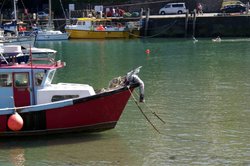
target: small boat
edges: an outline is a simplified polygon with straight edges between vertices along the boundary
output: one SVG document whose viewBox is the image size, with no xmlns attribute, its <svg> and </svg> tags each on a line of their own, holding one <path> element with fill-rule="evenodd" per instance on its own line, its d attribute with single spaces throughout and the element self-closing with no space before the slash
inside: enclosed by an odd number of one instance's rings
<svg viewBox="0 0 250 166">
<path fill-rule="evenodd" d="M 23 54 L 22 50 L 20 45 L 2 45 L 0 48 L 0 64 L 8 64 L 17 63 L 26 62 L 24 63 L 28 62 L 29 58 L 29 55 L 27 55 Z"/>
<path fill-rule="evenodd" d="M 214 42 L 221 42 L 221 38 L 219 36 L 216 38 L 211 40 Z"/>
<path fill-rule="evenodd" d="M 70 33 L 70 38 L 75 39 L 98 39 L 119 38 L 134 38 L 139 36 L 140 32 L 140 26 L 139 22 L 126 22 L 125 24 L 121 22 L 117 23 L 113 22 L 112 19 L 108 18 L 102 18 L 98 19 L 96 18 L 78 18 L 76 24 L 72 25 L 66 25 L 65 28 L 66 32 Z"/>
<path fill-rule="evenodd" d="M 104 131 L 115 127 L 130 97 L 133 90 L 138 86 L 140 91 L 140 101 L 143 101 L 144 95 L 144 86 L 143 82 L 138 76 L 140 67 L 128 73 L 121 77 L 117 77 L 110 81 L 109 86 L 96 92 L 92 86 L 85 84 L 62 83 L 52 84 L 53 78 L 57 69 L 64 67 L 66 63 L 59 61 L 50 61 L 47 63 L 32 62 L 32 55 L 29 62 L 0 64 L 0 137 L 9 136 L 25 136 L 51 134 L 75 132 L 95 132 Z"/>
<path fill-rule="evenodd" d="M 14 17 L 13 21 L 12 21 L 3 25 L 3 29 L 0 30 L 0 44 L 9 45 L 21 45 L 25 47 L 33 47 L 35 42 L 35 35 L 31 32 L 26 33 L 23 31 L 26 31 L 26 28 L 21 30 L 21 34 L 19 34 L 19 28 L 21 29 L 21 25 L 23 25 L 24 24 L 19 21 L 18 22 L 16 6 L 17 1 L 15 0 L 13 0 L 14 10 Z M 5 31 L 7 34 L 9 35 L 5 35 Z"/>
<path fill-rule="evenodd" d="M 36 33 L 36 41 L 46 41 L 63 40 L 68 40 L 69 36 L 70 35 L 66 32 L 62 32 L 59 30 L 55 30 L 53 24 L 51 13 L 51 0 L 49 0 L 49 12 L 48 25 L 43 29 L 35 27 L 33 27 L 33 28 Z"/>
<path fill-rule="evenodd" d="M 54 60 L 56 55 L 57 51 L 52 49 L 46 48 L 42 48 L 30 47 L 26 48 L 20 45 L 0 45 L 0 49 L 1 63 L 5 63 L 5 64 L 9 63 L 13 63 L 13 60 L 15 60 L 15 64 L 16 63 L 20 64 L 22 62 L 26 63 L 29 61 L 30 55 L 31 53 L 32 55 L 32 60 L 34 60 L 35 61 L 38 57 L 38 60 L 42 60 L 42 58 L 46 60 L 48 60 L 49 57 L 51 59 L 49 60 Z"/>
<path fill-rule="evenodd" d="M 35 43 L 35 38 L 37 37 L 33 34 L 28 35 L 30 36 L 16 35 L 5 35 L 3 30 L 0 30 L 0 44 L 7 45 L 20 45 L 24 47 L 31 47 L 29 46 L 33 47 Z"/>
<path fill-rule="evenodd" d="M 22 47 L 21 47 L 22 53 L 30 56 L 30 52 L 32 55 L 32 57 L 34 61 L 34 57 L 44 57 L 45 54 L 46 58 L 49 53 L 51 55 L 49 55 L 52 59 L 52 57 L 55 58 L 55 53 L 56 55 L 57 51 L 52 49 L 46 48 L 29 47 L 28 48 Z"/>
<path fill-rule="evenodd" d="M 62 40 L 68 40 L 69 36 L 69 34 L 65 32 L 62 32 L 58 30 L 48 29 L 42 29 L 44 30 L 38 29 L 40 30 L 35 30 L 36 34 L 36 41 L 47 41 Z"/>
</svg>

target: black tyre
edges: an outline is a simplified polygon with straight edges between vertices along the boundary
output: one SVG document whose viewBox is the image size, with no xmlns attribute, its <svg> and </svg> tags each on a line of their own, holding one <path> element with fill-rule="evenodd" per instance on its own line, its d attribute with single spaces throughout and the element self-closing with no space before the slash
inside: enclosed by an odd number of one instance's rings
<svg viewBox="0 0 250 166">
<path fill-rule="evenodd" d="M 176 13 L 180 14 L 184 13 L 180 10 Z"/>
</svg>

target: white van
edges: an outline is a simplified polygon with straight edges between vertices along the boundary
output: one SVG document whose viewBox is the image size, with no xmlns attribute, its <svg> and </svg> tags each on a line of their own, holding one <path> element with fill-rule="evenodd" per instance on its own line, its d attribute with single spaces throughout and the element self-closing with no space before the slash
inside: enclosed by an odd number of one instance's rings
<svg viewBox="0 0 250 166">
<path fill-rule="evenodd" d="M 167 4 L 162 8 L 159 10 L 159 14 L 163 15 L 168 14 L 179 14 L 186 13 L 186 8 L 185 3 L 169 3 Z"/>
</svg>

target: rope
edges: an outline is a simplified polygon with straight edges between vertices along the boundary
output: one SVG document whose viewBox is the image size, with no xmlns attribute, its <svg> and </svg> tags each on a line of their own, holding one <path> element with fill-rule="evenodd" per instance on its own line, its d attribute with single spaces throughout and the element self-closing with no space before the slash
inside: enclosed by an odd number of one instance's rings
<svg viewBox="0 0 250 166">
<path fill-rule="evenodd" d="M 2 9 L 4 5 L 6 0 L 4 0 L 1 6 L 0 13 L 2 13 Z"/>
<path fill-rule="evenodd" d="M 147 121 L 155 130 L 156 131 L 160 134 L 162 134 L 160 132 L 149 119 L 143 111 L 139 105 L 137 101 L 131 91 L 129 87 L 128 89 L 135 103 L 144 117 Z"/>
<path fill-rule="evenodd" d="M 59 0 L 60 2 L 61 8 L 62 8 L 65 19 L 66 20 L 67 19 L 65 11 L 61 0 Z"/>
<path fill-rule="evenodd" d="M 151 36 L 142 36 L 134 34 L 130 32 L 129 33 L 130 35 L 140 38 L 152 38 L 160 35 L 164 33 L 164 32 L 169 30 L 172 26 L 176 24 L 177 20 L 176 20 L 172 23 L 167 25 L 160 28 L 158 29 L 162 29 L 160 32 Z"/>
<path fill-rule="evenodd" d="M 150 110 L 150 112 L 154 115 L 164 124 L 166 124 L 166 123 L 160 116 L 155 113 L 157 112 L 152 111 L 152 109 L 145 103 L 144 103 L 146 107 Z M 135 94 L 139 97 L 139 95 L 135 90 Z"/>
<path fill-rule="evenodd" d="M 21 0 L 21 2 L 24 8 L 26 9 L 25 5 L 24 4 L 23 0 Z M 32 22 L 29 16 L 28 15 L 28 19 L 31 25 L 32 25 Z"/>
<path fill-rule="evenodd" d="M 176 20 L 171 24 L 166 26 L 167 29 L 166 29 L 163 27 L 162 31 L 161 31 L 158 33 L 154 35 L 150 36 L 143 37 L 146 38 L 150 38 L 155 37 L 164 33 L 164 32 L 169 30 L 172 26 L 176 24 L 177 20 Z"/>
</svg>

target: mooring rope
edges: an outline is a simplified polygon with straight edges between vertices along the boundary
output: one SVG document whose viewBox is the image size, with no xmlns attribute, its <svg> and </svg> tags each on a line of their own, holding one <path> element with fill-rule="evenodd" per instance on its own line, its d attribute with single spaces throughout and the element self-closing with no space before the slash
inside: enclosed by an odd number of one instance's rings
<svg viewBox="0 0 250 166">
<path fill-rule="evenodd" d="M 164 33 L 164 32 L 169 30 L 172 26 L 176 24 L 177 20 L 176 20 L 170 24 L 167 25 L 157 29 L 162 29 L 159 33 L 149 36 L 143 36 L 134 34 L 130 32 L 128 33 L 132 36 L 134 36 L 140 38 L 152 38 L 160 35 Z"/>
<path fill-rule="evenodd" d="M 164 124 L 166 124 L 166 123 L 159 115 L 158 116 L 156 112 L 152 111 L 152 109 L 145 103 L 144 103 L 148 110 L 154 115 Z M 139 94 L 135 91 L 134 93 L 139 97 Z"/>
<path fill-rule="evenodd" d="M 155 126 L 149 119 L 143 111 L 141 107 L 139 105 L 137 101 L 134 96 L 129 87 L 128 88 L 128 89 L 133 99 L 133 100 L 139 109 L 142 114 L 148 122 L 155 130 L 156 131 L 160 134 L 162 134 L 160 132 Z"/>
</svg>

